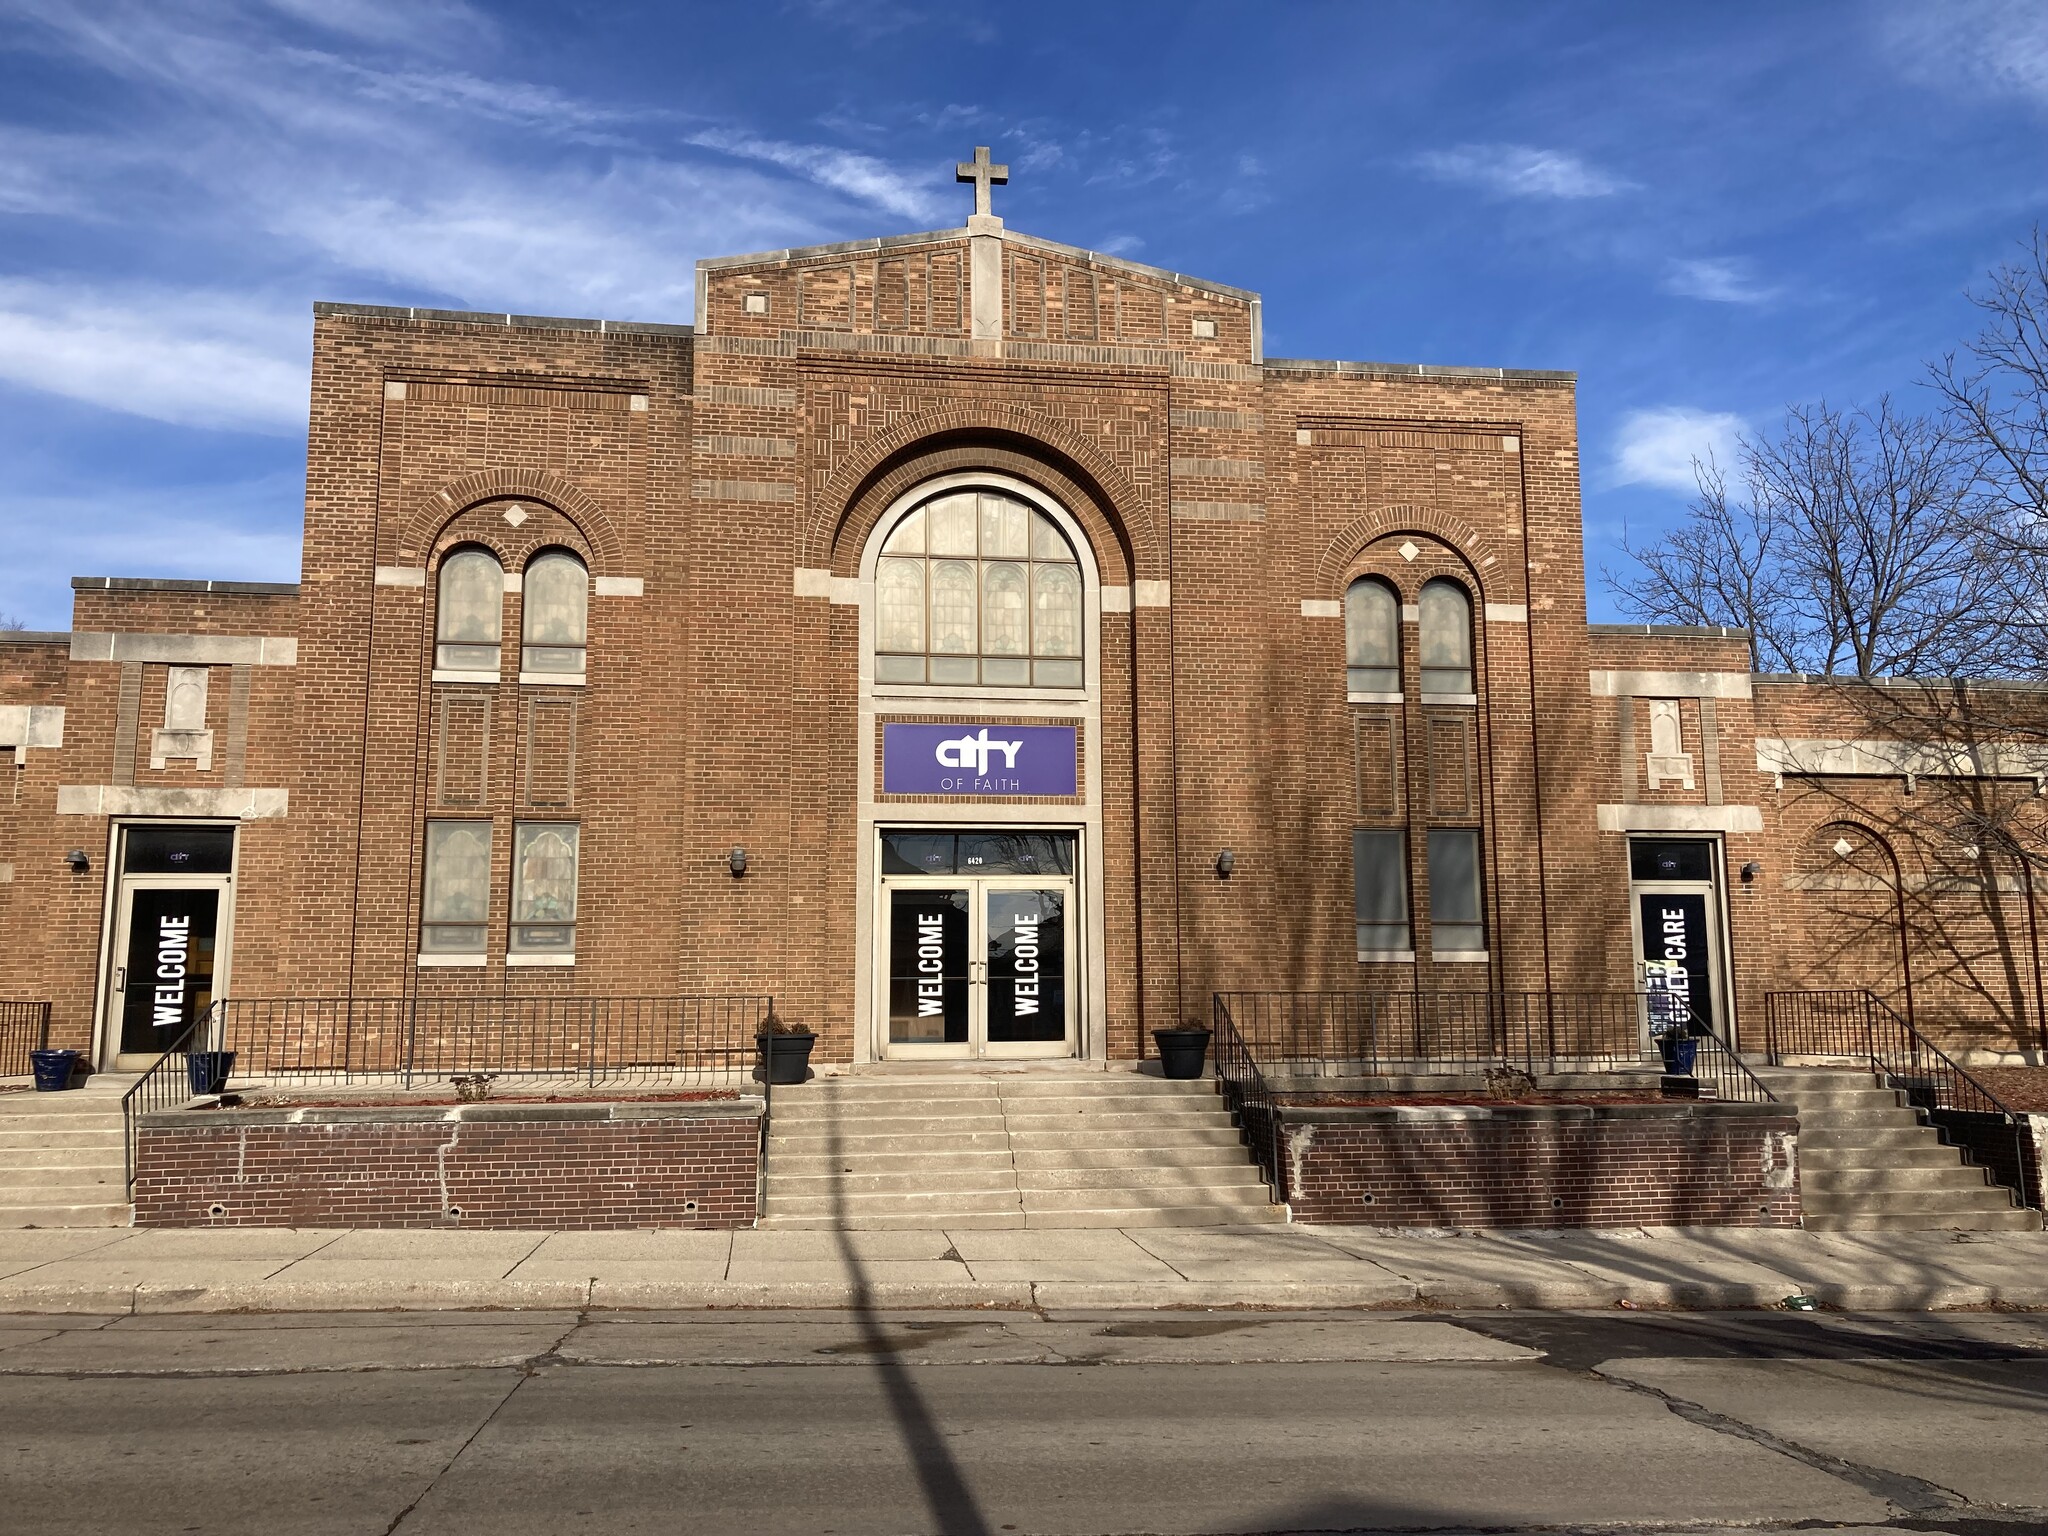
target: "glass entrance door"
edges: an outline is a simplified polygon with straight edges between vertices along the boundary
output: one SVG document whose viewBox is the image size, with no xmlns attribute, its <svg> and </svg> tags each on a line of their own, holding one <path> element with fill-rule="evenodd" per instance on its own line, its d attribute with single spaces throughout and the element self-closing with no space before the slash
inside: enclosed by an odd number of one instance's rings
<svg viewBox="0 0 2048 1536">
<path fill-rule="evenodd" d="M 1075 1050 L 1072 834 L 884 834 L 882 898 L 887 1057 L 899 1059 L 936 1058 L 977 1059 L 1070 1056 Z"/>
<path fill-rule="evenodd" d="M 102 1069 L 132 1070 L 152 1065 L 211 1006 L 225 978 L 234 833 L 231 827 L 156 825 L 132 826 L 124 830 L 101 1054 Z"/>
<path fill-rule="evenodd" d="M 1718 889 L 1715 877 L 1717 845 L 1707 840 L 1636 840 L 1631 842 L 1631 892 L 1639 969 L 1651 1033 L 1676 1024 L 1729 1039 L 1722 995 L 1722 935 Z"/>
</svg>

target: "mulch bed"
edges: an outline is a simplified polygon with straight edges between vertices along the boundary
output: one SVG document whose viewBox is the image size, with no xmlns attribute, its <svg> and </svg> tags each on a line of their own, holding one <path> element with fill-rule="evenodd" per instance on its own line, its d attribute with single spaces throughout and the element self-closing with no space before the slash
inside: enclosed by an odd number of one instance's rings
<svg viewBox="0 0 2048 1536">
<path fill-rule="evenodd" d="M 2009 1108 L 2017 1111 L 2048 1112 L 2048 1067 L 1971 1067 L 1965 1069 Z"/>
</svg>

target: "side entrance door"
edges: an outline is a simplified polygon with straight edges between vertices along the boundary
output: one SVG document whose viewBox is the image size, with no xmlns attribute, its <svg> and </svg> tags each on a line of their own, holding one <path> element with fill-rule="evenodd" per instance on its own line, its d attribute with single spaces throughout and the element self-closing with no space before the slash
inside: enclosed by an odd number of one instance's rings
<svg viewBox="0 0 2048 1536">
<path fill-rule="evenodd" d="M 233 827 L 148 823 L 122 828 L 100 1052 L 101 1070 L 128 1071 L 145 1069 L 184 1035 L 225 986 L 232 912 Z"/>
<path fill-rule="evenodd" d="M 1731 1040 L 1730 1021 L 1725 1005 L 1724 937 L 1717 871 L 1719 844 L 1709 839 L 1631 840 L 1631 911 L 1635 930 L 1637 966 L 1647 998 L 1647 1027 L 1655 1032 L 1667 1018 L 1684 1023 L 1688 1013 L 1697 1025 L 1725 1041 Z"/>
</svg>

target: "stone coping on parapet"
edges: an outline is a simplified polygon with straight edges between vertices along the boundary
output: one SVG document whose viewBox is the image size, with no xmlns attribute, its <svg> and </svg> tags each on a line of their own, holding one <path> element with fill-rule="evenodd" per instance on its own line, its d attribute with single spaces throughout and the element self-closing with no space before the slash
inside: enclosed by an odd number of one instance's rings
<svg viewBox="0 0 2048 1536">
<path fill-rule="evenodd" d="M 467 1103 L 432 1105 L 389 1104 L 356 1106 L 324 1105 L 219 1108 L 207 1106 L 154 1111 L 138 1116 L 138 1124 L 157 1129 L 198 1130 L 293 1125 L 576 1123 L 671 1120 L 758 1119 L 765 1113 L 763 1099 L 753 1096 L 724 1099 L 617 1101 L 594 1103 Z"/>
<path fill-rule="evenodd" d="M 1619 624 L 1589 623 L 1587 629 L 1589 634 L 1653 638 L 1705 638 L 1750 640 L 1751 632 L 1746 629 L 1726 626 L 1665 624 Z"/>
<path fill-rule="evenodd" d="M 1754 673 L 1751 682 L 1760 686 L 1861 688 L 1882 691 L 1916 692 L 1989 690 L 2003 692 L 2048 693 L 2048 682 L 2016 678 L 1894 677 L 1861 677 L 1849 675 L 1790 673 Z"/>
<path fill-rule="evenodd" d="M 946 229 L 698 260 L 698 271 L 710 272 L 841 256 L 870 255 L 897 249 L 967 239 L 983 231 L 958 226 Z M 1216 295 L 1259 304 L 1261 296 L 1255 291 L 1009 229 L 998 225 L 987 232 L 1003 241 L 1059 255 L 1092 266 L 1141 276 Z"/>
<path fill-rule="evenodd" d="M 70 632 L 58 632 L 19 630 L 0 630 L 0 644 L 23 645 L 63 645 L 68 648 L 71 637 Z"/>
<path fill-rule="evenodd" d="M 1576 371 L 1544 370 L 1323 359 L 1269 358 L 1262 364 L 1268 373 L 1328 374 L 1346 376 L 1540 383 L 1558 385 L 1576 384 Z"/>
<path fill-rule="evenodd" d="M 388 306 L 322 301 L 313 304 L 315 318 L 348 317 L 424 321 L 521 329 L 564 330 L 590 333 L 690 337 L 695 334 L 694 325 L 623 321 L 606 319 L 528 315 L 505 312 L 477 312 L 406 306 Z"/>
<path fill-rule="evenodd" d="M 73 591 L 110 591 L 203 593 L 229 595 L 297 596 L 301 584 L 216 580 L 92 576 L 76 576 L 70 579 Z"/>
<path fill-rule="evenodd" d="M 1796 1123 L 1796 1109 L 1786 1103 L 1677 1099 L 1662 1102 L 1609 1104 L 1387 1105 L 1352 1106 L 1281 1103 L 1277 1107 L 1284 1122 L 1307 1124 L 1412 1124 L 1482 1122 L 1533 1124 L 1600 1120 L 1775 1119 Z"/>
</svg>

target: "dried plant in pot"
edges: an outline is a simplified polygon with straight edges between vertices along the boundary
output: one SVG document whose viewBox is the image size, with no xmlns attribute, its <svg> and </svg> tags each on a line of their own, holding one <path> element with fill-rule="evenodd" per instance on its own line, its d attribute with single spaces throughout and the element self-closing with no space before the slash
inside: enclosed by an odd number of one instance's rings
<svg viewBox="0 0 2048 1536">
<path fill-rule="evenodd" d="M 1187 1080 L 1198 1079 L 1203 1075 L 1204 1063 L 1211 1035 L 1208 1025 L 1199 1018 L 1191 1016 L 1176 1027 L 1154 1029 L 1152 1033 L 1160 1057 L 1163 1076 L 1169 1079 Z"/>
<path fill-rule="evenodd" d="M 810 1026 L 770 1012 L 761 1022 L 756 1035 L 761 1064 L 758 1074 L 770 1084 L 796 1084 L 804 1082 L 809 1075 L 809 1056 L 817 1038 Z"/>
</svg>

